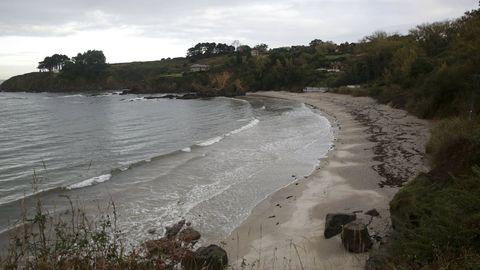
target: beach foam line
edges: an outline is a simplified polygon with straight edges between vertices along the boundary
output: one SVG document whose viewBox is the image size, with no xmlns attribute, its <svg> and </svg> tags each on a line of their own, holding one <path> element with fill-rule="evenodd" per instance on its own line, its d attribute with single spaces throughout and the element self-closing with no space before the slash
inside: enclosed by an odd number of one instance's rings
<svg viewBox="0 0 480 270">
<path fill-rule="evenodd" d="M 126 100 L 129 102 L 139 101 L 146 100 L 144 97 L 135 97 L 137 98 L 133 98 Z"/>
<path fill-rule="evenodd" d="M 211 138 L 203 142 L 196 144 L 198 146 L 203 146 L 203 147 L 212 145 L 218 142 L 219 142 L 225 138 L 244 131 L 249 129 L 253 127 L 259 123 L 261 121 L 255 118 L 252 120 L 247 124 L 239 128 L 227 133 L 224 135 Z"/>
<path fill-rule="evenodd" d="M 221 141 L 223 138 L 224 140 L 224 136 L 216 136 L 218 137 L 211 138 L 203 142 L 196 144 L 199 146 L 209 146 Z"/>
<path fill-rule="evenodd" d="M 111 179 L 112 175 L 110 174 L 104 174 L 106 175 L 102 175 L 88 179 L 85 180 L 80 182 L 66 187 L 66 189 L 70 190 L 77 189 L 94 185 L 100 183 L 105 182 Z"/>
<path fill-rule="evenodd" d="M 230 136 L 241 132 L 251 128 L 258 124 L 260 121 L 257 119 L 252 119 L 248 124 L 230 132 L 226 134 L 226 136 Z"/>
<path fill-rule="evenodd" d="M 180 150 L 183 152 L 191 153 L 190 152 L 192 151 L 191 147 L 187 147 Z"/>
<path fill-rule="evenodd" d="M 79 94 L 75 94 L 73 95 L 69 95 L 61 96 L 61 98 L 65 98 L 76 97 L 85 97 L 85 95 Z"/>
</svg>

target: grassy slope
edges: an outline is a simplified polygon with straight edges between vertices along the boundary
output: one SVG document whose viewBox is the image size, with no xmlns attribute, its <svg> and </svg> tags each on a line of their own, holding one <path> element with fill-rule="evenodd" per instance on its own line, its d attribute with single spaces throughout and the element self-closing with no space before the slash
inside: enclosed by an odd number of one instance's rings
<svg viewBox="0 0 480 270">
<path fill-rule="evenodd" d="M 476 166 L 480 161 L 480 124 L 471 121 L 455 118 L 442 121 L 432 130 L 432 136 L 427 149 L 433 164 L 433 168 L 429 173 L 421 175 L 399 192 L 391 203 L 392 221 L 395 227 L 394 241 L 390 250 L 393 264 L 400 268 L 415 269 L 427 266 L 435 268 L 440 267 L 447 269 L 480 269 L 480 168 Z"/>
<path fill-rule="evenodd" d="M 165 91 L 174 92 L 180 91 L 182 86 L 187 86 L 201 77 L 194 74 L 182 79 L 184 73 L 188 73 L 190 69 L 190 65 L 194 63 L 209 64 L 213 68 L 224 65 L 227 59 L 227 56 L 217 56 L 194 61 L 184 58 L 163 59 L 155 61 L 109 64 L 100 78 L 95 80 L 78 77 L 74 79 L 64 78 L 61 74 L 44 72 L 37 72 L 29 73 L 13 77 L 5 81 L 1 88 L 10 91 L 30 91 L 34 92 L 47 91 L 86 91 L 90 90 L 95 91 L 112 89 L 133 88 L 141 88 L 152 92 L 163 88 Z"/>
</svg>

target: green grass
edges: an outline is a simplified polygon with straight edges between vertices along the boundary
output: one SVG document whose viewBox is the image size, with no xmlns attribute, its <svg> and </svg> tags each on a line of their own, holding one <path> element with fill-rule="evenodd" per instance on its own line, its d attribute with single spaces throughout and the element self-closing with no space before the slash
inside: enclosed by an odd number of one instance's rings
<svg viewBox="0 0 480 270">
<path fill-rule="evenodd" d="M 427 266 L 436 269 L 480 269 L 480 167 L 477 166 L 480 154 L 480 129 L 478 123 L 457 118 L 440 121 L 433 130 L 428 149 L 433 165 L 432 171 L 427 174 L 422 174 L 398 192 L 390 204 L 392 219 L 395 231 L 390 252 L 393 263 L 401 269 L 419 269 Z"/>
</svg>

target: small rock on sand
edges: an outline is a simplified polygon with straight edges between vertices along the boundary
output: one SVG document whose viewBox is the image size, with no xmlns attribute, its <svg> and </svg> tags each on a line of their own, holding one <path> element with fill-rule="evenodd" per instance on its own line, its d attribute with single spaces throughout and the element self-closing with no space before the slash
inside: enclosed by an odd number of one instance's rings
<svg viewBox="0 0 480 270">
<path fill-rule="evenodd" d="M 364 214 L 374 217 L 380 216 L 379 212 L 375 209 L 372 209 L 368 211 Z"/>
</svg>

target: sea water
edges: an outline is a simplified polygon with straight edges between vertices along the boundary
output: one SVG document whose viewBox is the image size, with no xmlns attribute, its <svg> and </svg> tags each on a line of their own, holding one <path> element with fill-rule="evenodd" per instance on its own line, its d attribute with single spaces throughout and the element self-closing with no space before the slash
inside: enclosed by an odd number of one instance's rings
<svg viewBox="0 0 480 270">
<path fill-rule="evenodd" d="M 22 200 L 32 208 L 36 199 L 41 199 L 44 207 L 52 213 L 65 211 L 70 207 L 67 198 L 87 211 L 97 212 L 111 202 L 115 203 L 119 227 L 133 244 L 149 237 L 147 231 L 154 229 L 161 235 L 163 227 L 181 219 L 191 221 L 207 240 L 218 240 L 223 238 L 246 218 L 253 207 L 270 194 L 297 179 L 309 174 L 332 146 L 333 136 L 332 128 L 327 119 L 304 104 L 287 100 L 257 97 L 200 99 L 194 100 L 146 99 L 140 95 L 119 95 L 112 93 L 97 95 L 80 94 L 22 93 L 0 93 L 0 232 L 5 232 L 18 223 Z"/>
</svg>

